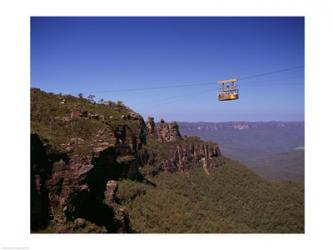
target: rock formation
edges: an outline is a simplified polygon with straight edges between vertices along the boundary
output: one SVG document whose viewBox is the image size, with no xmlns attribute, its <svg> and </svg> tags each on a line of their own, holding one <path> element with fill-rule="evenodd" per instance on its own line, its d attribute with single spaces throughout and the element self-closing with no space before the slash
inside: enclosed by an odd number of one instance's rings
<svg viewBox="0 0 333 250">
<path fill-rule="evenodd" d="M 122 179 L 143 180 L 139 168 L 144 165 L 153 165 L 156 171 L 183 171 L 195 167 L 204 167 L 205 171 L 216 166 L 215 161 L 219 158 L 221 163 L 219 147 L 215 143 L 204 142 L 197 138 L 182 138 L 176 122 L 167 123 L 162 120 L 155 127 L 154 118 L 149 118 L 146 124 L 142 117 L 124 106 L 114 105 L 95 104 L 85 100 L 69 96 L 62 96 L 63 103 L 60 107 L 58 95 L 49 94 L 36 89 L 32 91 L 32 123 L 31 146 L 31 228 L 33 232 L 46 227 L 51 220 L 56 226 L 55 232 L 131 232 L 127 209 L 118 204 L 116 195 L 118 186 L 117 180 Z"/>
<path fill-rule="evenodd" d="M 170 172 L 179 171 L 184 171 L 196 167 L 203 167 L 207 169 L 218 166 L 222 165 L 224 159 L 221 155 L 219 147 L 216 143 L 208 142 L 204 142 L 197 138 L 185 138 L 176 144 L 170 143 L 160 143 L 160 145 L 151 147 L 152 146 L 147 146 L 142 150 L 140 151 L 138 156 L 140 160 L 140 165 L 151 165 L 155 167 L 158 171 L 166 171 Z"/>
<path fill-rule="evenodd" d="M 164 122 L 164 121 L 162 118 L 159 124 L 158 124 L 156 129 L 158 141 L 163 142 L 167 142 L 176 141 L 176 140 L 181 138 L 181 136 L 178 128 L 178 124 L 174 121 L 169 124 Z"/>
<path fill-rule="evenodd" d="M 174 121 L 170 123 L 166 123 L 162 118 L 156 127 L 153 117 L 148 117 L 148 119 L 146 125 L 148 136 L 155 138 L 160 142 L 170 142 L 175 141 L 182 138 L 180 133 L 179 130 L 178 124 Z"/>
<path fill-rule="evenodd" d="M 105 203 L 108 205 L 110 205 L 115 202 L 116 194 L 118 188 L 118 184 L 117 181 L 113 180 L 109 180 L 106 185 L 106 189 L 104 193 L 105 199 Z"/>
<path fill-rule="evenodd" d="M 31 139 L 32 150 L 31 161 L 32 161 L 31 168 L 31 189 L 32 199 L 31 203 L 32 219 L 31 225 L 33 230 L 44 227 L 48 220 L 52 220 L 60 225 L 64 225 L 69 221 L 74 221 L 78 218 L 85 218 L 92 222 L 105 226 L 111 232 L 116 232 L 118 227 L 123 228 L 111 215 L 116 213 L 115 208 L 110 205 L 114 202 L 117 185 L 115 181 L 107 181 L 110 179 L 117 179 L 121 176 L 131 178 L 135 178 L 138 174 L 137 164 L 133 163 L 117 163 L 117 157 L 123 152 L 132 152 L 133 146 L 128 145 L 126 149 L 122 143 L 119 148 L 110 146 L 103 150 L 97 152 L 92 150 L 91 154 L 81 158 L 81 155 L 75 155 L 75 145 L 73 145 L 73 152 L 70 156 L 60 151 L 48 152 L 49 145 L 45 142 L 36 134 L 32 134 Z M 76 228 L 69 229 L 67 226 L 65 232 L 70 232 Z M 107 213 L 111 219 L 108 220 L 104 218 Z M 101 202 L 105 198 L 107 207 Z M 60 232 L 64 227 L 60 227 Z"/>
<path fill-rule="evenodd" d="M 154 118 L 152 117 L 148 117 L 146 124 L 147 131 L 149 136 L 155 136 L 155 125 Z"/>
</svg>

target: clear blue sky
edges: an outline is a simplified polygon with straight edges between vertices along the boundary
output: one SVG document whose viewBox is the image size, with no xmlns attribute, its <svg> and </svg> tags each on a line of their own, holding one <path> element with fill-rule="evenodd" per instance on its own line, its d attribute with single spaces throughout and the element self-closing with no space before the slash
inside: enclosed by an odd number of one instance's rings
<svg viewBox="0 0 333 250">
<path fill-rule="evenodd" d="M 290 120 L 304 121 L 304 68 L 294 70 L 240 81 L 240 99 L 232 102 L 217 102 L 217 80 L 235 77 L 242 77 L 269 72 L 296 66 L 304 66 L 304 19 L 300 17 L 260 17 L 256 18 L 242 17 L 120 17 L 75 17 L 71 18 L 59 17 L 31 17 L 31 86 L 50 92 L 76 95 L 81 92 L 86 96 L 94 92 L 96 99 L 120 100 L 145 117 L 153 116 L 157 119 L 184 121 L 231 121 L 236 120 L 251 121 Z M 208 85 L 139 91 L 103 92 L 109 90 L 157 87 L 168 85 L 195 84 L 208 82 Z"/>
</svg>

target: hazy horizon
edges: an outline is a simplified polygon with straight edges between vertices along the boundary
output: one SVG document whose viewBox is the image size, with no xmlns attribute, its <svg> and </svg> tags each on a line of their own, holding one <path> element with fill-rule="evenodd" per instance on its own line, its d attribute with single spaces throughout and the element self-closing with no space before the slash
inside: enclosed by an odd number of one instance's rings
<svg viewBox="0 0 333 250">
<path fill-rule="evenodd" d="M 226 123 L 239 122 L 256 123 L 277 123 L 281 122 L 286 123 L 290 122 L 291 123 L 305 123 L 305 121 L 289 120 L 257 120 L 253 121 L 245 120 L 231 120 L 227 121 L 176 121 L 179 123 L 187 123 L 185 122 L 192 123 Z"/>
</svg>

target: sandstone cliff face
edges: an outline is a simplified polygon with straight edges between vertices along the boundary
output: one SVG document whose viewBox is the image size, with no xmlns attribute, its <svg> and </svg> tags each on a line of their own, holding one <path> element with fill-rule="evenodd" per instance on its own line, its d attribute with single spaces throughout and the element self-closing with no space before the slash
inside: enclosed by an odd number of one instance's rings
<svg viewBox="0 0 333 250">
<path fill-rule="evenodd" d="M 122 207 L 116 195 L 117 189 L 117 180 L 127 178 L 139 181 L 144 180 L 139 170 L 142 165 L 150 165 L 154 167 L 156 174 L 160 171 L 183 171 L 195 167 L 202 167 L 209 175 L 209 168 L 215 167 L 222 164 L 219 149 L 216 144 L 202 141 L 198 138 L 184 138 L 180 135 L 177 122 L 167 123 L 162 120 L 156 126 L 153 118 L 149 118 L 146 124 L 140 115 L 123 106 L 115 105 L 98 105 L 73 97 L 63 97 L 34 90 L 32 94 L 32 116 L 31 153 L 31 225 L 32 231 L 37 231 L 47 225 L 51 220 L 56 226 L 55 232 L 131 232 L 129 218 L 126 208 Z"/>
<path fill-rule="evenodd" d="M 88 156 L 81 160 L 77 155 L 71 158 L 66 154 L 60 151 L 52 153 L 46 151 L 49 145 L 45 142 L 36 134 L 32 134 L 31 138 L 32 152 L 31 159 L 32 163 L 31 176 L 31 202 L 32 220 L 31 224 L 32 230 L 37 230 L 44 227 L 50 219 L 58 225 L 58 232 L 71 232 L 75 231 L 75 223 L 70 223 L 79 218 L 86 218 L 97 226 L 90 228 L 91 232 L 116 232 L 121 231 L 129 226 L 121 223 L 124 218 L 116 218 L 114 214 L 119 213 L 119 207 L 113 205 L 114 200 L 106 199 L 107 203 L 103 200 L 108 197 L 103 194 L 109 190 L 108 185 L 111 179 L 117 179 L 121 176 L 125 176 L 131 171 L 135 172 L 134 176 L 137 172 L 137 164 L 126 164 L 117 162 L 118 154 L 116 148 L 111 147 L 97 154 L 93 152 L 92 156 Z M 88 165 L 84 162 L 90 157 L 91 161 Z"/>
<path fill-rule="evenodd" d="M 105 198 L 105 189 L 107 192 L 109 181 L 124 178 L 136 179 L 140 178 L 136 156 L 137 152 L 145 142 L 145 122 L 141 116 L 124 107 L 117 105 L 110 107 L 102 105 L 91 104 L 73 97 L 62 98 L 59 100 L 58 96 L 34 90 L 32 94 L 32 121 L 31 148 L 31 229 L 34 231 L 44 227 L 51 219 L 57 226 L 56 232 L 75 232 L 78 226 L 74 222 L 78 219 L 87 219 L 91 224 L 89 230 L 99 232 L 117 232 L 129 230 L 126 214 L 115 202 Z M 83 230 L 81 225 L 79 230 Z"/>
<path fill-rule="evenodd" d="M 180 133 L 178 125 L 176 122 L 166 123 L 163 119 L 155 126 L 154 118 L 149 117 L 146 124 L 147 129 L 148 141 L 149 143 L 138 154 L 140 165 L 154 165 L 158 171 L 162 170 L 171 172 L 176 171 L 183 171 L 194 167 L 201 166 L 208 172 L 208 168 L 214 167 L 222 162 L 216 164 L 213 159 L 221 156 L 219 148 L 215 143 L 202 141 L 198 138 L 183 138 Z"/>
<path fill-rule="evenodd" d="M 178 124 L 174 121 L 170 123 L 166 123 L 163 119 L 156 125 L 158 126 L 155 125 L 154 118 L 150 117 L 149 117 L 147 122 L 146 125 L 149 137 L 156 138 L 160 142 L 170 142 L 178 140 L 182 138 L 180 133 L 179 130 Z"/>
<path fill-rule="evenodd" d="M 201 167 L 206 171 L 210 168 L 221 166 L 224 158 L 222 157 L 218 146 L 214 143 L 201 141 L 197 138 L 185 138 L 181 141 L 176 143 L 153 143 L 149 144 L 140 151 L 138 155 L 140 164 L 143 165 L 153 165 L 157 172 L 162 171 L 174 172 L 175 171 L 185 171 L 192 168 Z"/>
<path fill-rule="evenodd" d="M 146 124 L 147 134 L 148 136 L 152 137 L 156 136 L 155 125 L 154 118 L 152 117 L 148 117 Z"/>
</svg>

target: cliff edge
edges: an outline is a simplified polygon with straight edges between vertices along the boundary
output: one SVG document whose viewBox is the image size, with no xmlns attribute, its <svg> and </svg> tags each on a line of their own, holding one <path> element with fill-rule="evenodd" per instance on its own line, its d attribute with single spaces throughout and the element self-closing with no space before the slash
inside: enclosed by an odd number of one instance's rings
<svg viewBox="0 0 333 250">
<path fill-rule="evenodd" d="M 153 118 L 148 118 L 147 122 L 137 113 L 120 103 L 104 102 L 99 104 L 81 97 L 76 97 L 68 95 L 58 95 L 44 92 L 38 89 L 31 89 L 31 231 L 37 232 L 46 228 L 52 232 L 131 232 L 129 217 L 127 210 L 116 196 L 118 181 L 126 179 L 144 182 L 145 178 L 141 172 L 141 167 L 150 166 L 154 175 L 158 174 L 162 171 L 172 172 L 183 171 L 198 167 L 204 168 L 205 174 L 209 174 L 209 169 L 223 165 L 223 158 L 218 147 L 215 143 L 202 141 L 198 138 L 182 137 L 180 133 L 176 122 L 166 123 L 163 119 L 156 125 Z"/>
</svg>

